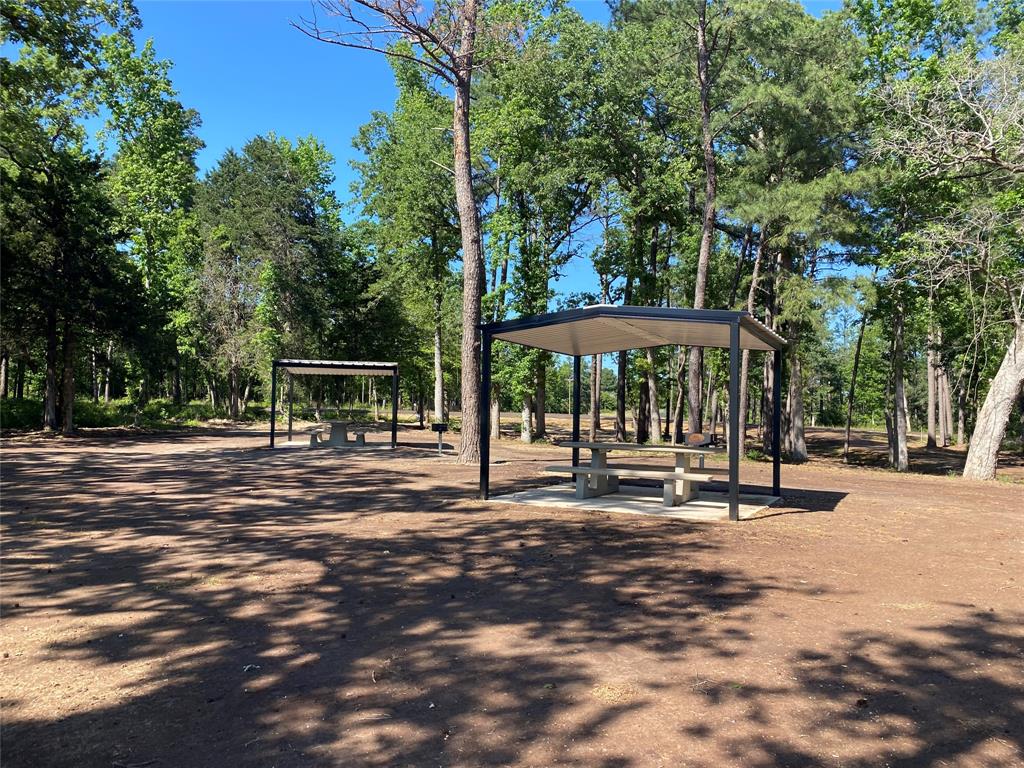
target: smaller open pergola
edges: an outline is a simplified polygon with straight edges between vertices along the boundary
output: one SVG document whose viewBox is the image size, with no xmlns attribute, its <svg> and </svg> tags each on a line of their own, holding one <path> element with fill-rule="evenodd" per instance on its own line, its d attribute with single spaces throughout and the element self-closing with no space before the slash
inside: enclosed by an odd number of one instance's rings
<svg viewBox="0 0 1024 768">
<path fill-rule="evenodd" d="M 593 306 L 480 325 L 482 340 L 482 372 L 480 390 L 480 428 L 481 432 L 480 495 L 483 500 L 489 497 L 491 349 L 495 339 L 573 357 L 572 420 L 572 441 L 580 440 L 581 380 L 581 357 L 662 346 L 691 346 L 729 349 L 728 503 L 730 520 L 739 520 L 739 389 L 741 350 L 772 352 L 774 357 L 772 424 L 773 496 L 780 493 L 780 435 L 782 355 L 786 340 L 745 311 L 606 305 Z M 573 465 L 579 464 L 579 448 L 573 448 Z"/>
<path fill-rule="evenodd" d="M 391 424 L 391 448 L 397 447 L 397 439 L 399 379 L 398 363 L 392 362 L 342 361 L 285 359 L 277 359 L 272 362 L 270 448 L 275 446 L 277 387 L 278 370 L 288 371 L 288 440 L 291 441 L 293 417 L 292 412 L 293 376 L 298 375 L 359 376 L 391 376 L 392 415 Z"/>
</svg>

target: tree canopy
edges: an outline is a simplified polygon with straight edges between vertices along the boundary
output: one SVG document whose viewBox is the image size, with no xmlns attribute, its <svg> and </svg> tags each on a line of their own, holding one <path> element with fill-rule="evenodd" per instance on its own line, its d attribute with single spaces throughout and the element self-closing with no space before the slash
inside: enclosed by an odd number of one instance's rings
<svg viewBox="0 0 1024 768">
<path fill-rule="evenodd" d="M 566 361 L 542 352 L 496 347 L 494 404 L 477 404 L 478 322 L 596 302 L 745 309 L 789 339 L 783 370 L 744 354 L 739 404 L 728 404 L 725 360 L 701 349 L 652 349 L 586 360 L 593 403 L 614 414 L 619 439 L 667 440 L 724 424 L 726 409 L 739 407 L 747 448 L 771 444 L 768 396 L 778 375 L 786 394 L 781 439 L 790 460 L 806 460 L 808 425 L 845 426 L 868 426 L 887 430 L 892 467 L 909 469 L 908 433 L 920 429 L 932 445 L 970 444 L 966 474 L 992 478 L 1006 435 L 1021 437 L 1024 363 L 1024 11 L 1019 0 L 901 2 L 849 0 L 842 11 L 814 17 L 792 0 L 616 1 L 607 24 L 588 22 L 566 1 L 461 0 L 426 15 L 391 0 L 338 0 L 324 6 L 335 15 L 293 24 L 317 41 L 368 49 L 390 59 L 399 97 L 391 110 L 370 114 L 352 144 L 359 154 L 350 191 L 337 188 L 334 159 L 317 137 L 243 136 L 204 173 L 197 166 L 202 121 L 176 91 L 157 41 L 136 42 L 140 14 L 129 1 L 2 0 L 3 56 L 0 170 L 2 177 L 2 395 L 42 401 L 41 426 L 73 432 L 75 398 L 186 401 L 202 398 L 233 419 L 268 398 L 269 360 L 281 356 L 397 359 L 404 369 L 402 399 L 423 420 L 462 410 L 465 460 L 472 460 L 478 408 L 519 411 L 523 440 L 546 435 L 545 413 L 567 409 Z M 357 396 L 340 383 L 302 382 L 299 395 L 316 404 Z M 594 272 L 590 291 L 565 294 L 558 281 L 577 271 Z M 343 69 L 366 51 L 336 59 Z"/>
</svg>

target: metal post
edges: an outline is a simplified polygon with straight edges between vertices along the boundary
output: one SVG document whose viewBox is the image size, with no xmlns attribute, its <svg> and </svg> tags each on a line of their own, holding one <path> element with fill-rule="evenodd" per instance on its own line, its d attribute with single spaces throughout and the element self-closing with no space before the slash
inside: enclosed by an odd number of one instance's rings
<svg viewBox="0 0 1024 768">
<path fill-rule="evenodd" d="M 491 385 L 491 352 L 492 338 L 490 332 L 484 331 L 481 336 L 481 378 L 479 396 L 480 462 L 480 499 L 487 500 L 489 496 L 489 464 L 490 442 L 490 407 Z"/>
<path fill-rule="evenodd" d="M 671 412 L 672 388 L 671 377 L 669 380 L 668 392 L 666 393 L 665 416 L 664 428 L 662 436 L 663 442 L 670 443 L 672 437 Z"/>
<path fill-rule="evenodd" d="M 272 364 L 271 396 L 270 417 L 270 447 L 274 449 L 275 443 L 276 402 L 277 368 L 277 364 L 275 360 Z"/>
<path fill-rule="evenodd" d="M 397 368 L 392 375 L 391 389 L 392 395 L 392 417 L 391 440 L 391 447 L 396 449 L 397 445 L 398 415 L 399 399 L 399 381 Z"/>
<path fill-rule="evenodd" d="M 783 355 L 781 350 L 775 350 L 774 355 L 772 426 L 772 443 L 773 479 L 772 495 L 780 496 L 780 463 L 781 459 L 780 440 L 781 414 L 781 393 L 783 369 Z"/>
<path fill-rule="evenodd" d="M 581 357 L 576 354 L 573 358 L 572 406 L 572 440 L 577 443 L 580 439 L 581 384 Z M 573 466 L 579 466 L 579 448 L 575 446 L 572 450 L 572 462 Z"/>
<path fill-rule="evenodd" d="M 288 380 L 288 441 L 292 442 L 293 422 L 293 384 L 294 376 L 289 371 Z"/>
<path fill-rule="evenodd" d="M 729 479 L 728 497 L 729 507 L 729 520 L 739 521 L 739 484 L 740 440 L 739 429 L 740 351 L 740 328 L 738 320 L 730 325 L 730 364 L 729 387 L 729 426 L 728 445 Z"/>
</svg>

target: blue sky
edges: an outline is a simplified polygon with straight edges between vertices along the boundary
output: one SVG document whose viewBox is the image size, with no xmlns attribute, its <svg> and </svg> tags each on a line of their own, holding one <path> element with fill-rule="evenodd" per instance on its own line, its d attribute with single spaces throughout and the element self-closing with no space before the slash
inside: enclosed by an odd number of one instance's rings
<svg viewBox="0 0 1024 768">
<path fill-rule="evenodd" d="M 138 39 L 152 38 L 158 55 L 173 62 L 172 79 L 183 103 L 199 111 L 203 123 L 199 134 L 207 146 L 199 155 L 200 170 L 208 171 L 229 147 L 239 148 L 252 137 L 272 131 L 290 139 L 315 134 L 337 158 L 337 190 L 342 201 L 347 200 L 352 175 L 348 162 L 357 156 L 350 143 L 374 110 L 390 110 L 396 95 L 388 63 L 378 54 L 341 48 L 311 40 L 288 25 L 311 9 L 308 0 L 281 1 L 143 0 L 137 4 L 144 24 Z M 597 283 L 587 260 L 576 260 L 559 286 L 564 291 L 592 290 Z M 572 4 L 588 19 L 605 22 L 609 16 L 603 0 L 578 0 Z M 812 0 L 804 5 L 815 15 L 840 6 L 840 0 Z"/>
</svg>

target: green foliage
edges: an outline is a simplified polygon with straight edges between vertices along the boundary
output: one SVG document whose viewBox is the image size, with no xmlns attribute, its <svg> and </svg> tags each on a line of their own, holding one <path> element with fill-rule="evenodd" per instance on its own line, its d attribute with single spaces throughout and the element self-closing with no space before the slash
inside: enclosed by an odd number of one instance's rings
<svg viewBox="0 0 1024 768">
<path fill-rule="evenodd" d="M 1024 47 L 1019 0 L 850 0 L 842 12 L 815 18 L 791 0 L 678 3 L 662 0 L 620 0 L 608 26 L 590 23 L 562 1 L 504 0 L 482 4 L 471 112 L 474 193 L 482 216 L 486 265 L 485 321 L 598 302 L 688 306 L 693 299 L 704 225 L 706 151 L 713 156 L 717 184 L 705 307 L 747 308 L 789 339 L 788 371 L 799 361 L 802 379 L 787 399 L 788 422 L 803 408 L 813 425 L 844 423 L 861 321 L 865 317 L 852 421 L 879 427 L 894 410 L 894 379 L 904 375 L 912 421 L 921 423 L 927 405 L 927 352 L 938 355 L 969 427 L 1021 317 L 1024 118 L 1020 110 Z M 137 12 L 123 0 L 0 0 L 5 42 L 21 50 L 2 60 L 3 121 L 0 125 L 2 352 L 28 396 L 3 402 L 4 426 L 54 422 L 62 380 L 73 388 L 79 425 L 168 424 L 227 414 L 246 419 L 254 401 L 267 398 L 269 363 L 275 357 L 394 359 L 401 363 L 404 398 L 422 408 L 439 376 L 441 412 L 458 404 L 462 245 L 452 174 L 452 95 L 426 64 L 430 53 L 399 40 L 391 51 L 398 97 L 392 110 L 372 114 L 353 142 L 362 155 L 351 192 L 359 219 L 346 225 L 335 189 L 334 159 L 317 137 L 258 136 L 224 155 L 204 179 L 197 178 L 199 115 L 182 104 L 152 40 L 136 46 Z M 571 362 L 547 353 L 497 343 L 493 377 L 502 407 L 569 410 Z M 662 402 L 677 395 L 677 350 L 630 353 L 624 408 L 636 413 L 653 380 Z M 364 398 L 363 383 L 309 378 L 298 380 L 297 394 L 322 409 Z M 588 295 L 558 296 L 558 278 L 592 264 L 599 282 Z M 702 380 L 725 403 L 726 356 L 708 352 Z M 758 356 L 752 356 L 747 378 L 751 420 L 758 421 L 764 377 Z M 711 82 L 699 79 L 696 29 L 709 29 Z M 614 356 L 604 357 L 602 409 L 615 408 Z M 94 406 L 91 397 L 108 387 L 116 402 Z M 894 356 L 895 326 L 902 327 L 904 354 Z M 211 404 L 172 405 L 206 395 Z"/>
</svg>

